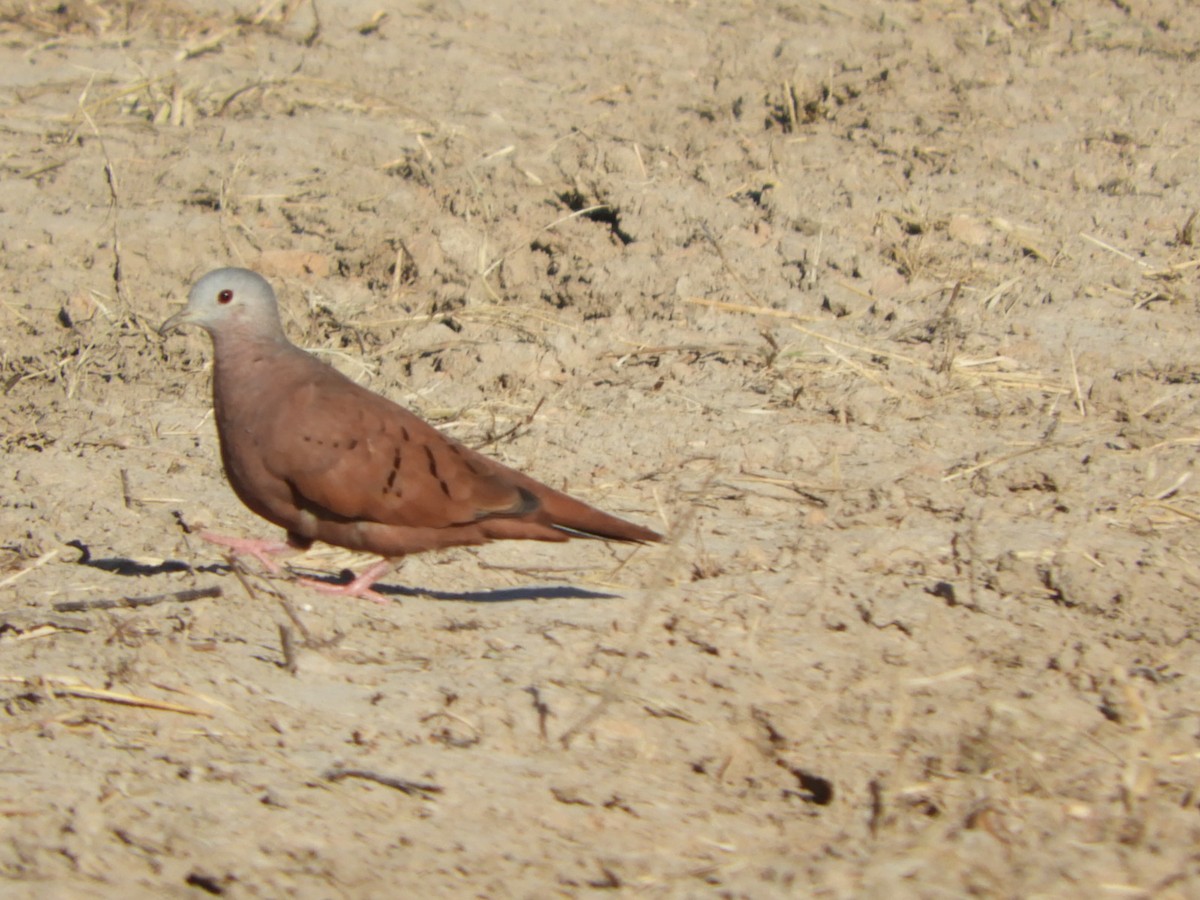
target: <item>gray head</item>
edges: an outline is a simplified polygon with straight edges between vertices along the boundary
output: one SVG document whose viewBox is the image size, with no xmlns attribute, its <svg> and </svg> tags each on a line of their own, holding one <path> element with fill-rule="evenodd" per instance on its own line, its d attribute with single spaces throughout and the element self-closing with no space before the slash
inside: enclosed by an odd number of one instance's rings
<svg viewBox="0 0 1200 900">
<path fill-rule="evenodd" d="M 285 340 L 279 316 L 275 293 L 268 282 L 256 272 L 240 268 L 222 268 L 210 272 L 197 281 L 189 293 L 187 307 L 164 322 L 158 332 L 164 335 L 179 326 L 193 324 L 205 328 L 215 339 L 219 335 L 261 338 L 277 338 Z"/>
</svg>

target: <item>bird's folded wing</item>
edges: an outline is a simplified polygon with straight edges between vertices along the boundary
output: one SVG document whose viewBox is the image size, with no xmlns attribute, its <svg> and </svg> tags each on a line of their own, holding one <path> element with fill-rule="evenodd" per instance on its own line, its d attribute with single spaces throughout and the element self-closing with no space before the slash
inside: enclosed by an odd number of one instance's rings
<svg viewBox="0 0 1200 900">
<path fill-rule="evenodd" d="M 258 437 L 268 470 L 290 486 L 296 505 L 320 515 L 392 525 L 432 528 L 466 524 L 494 516 L 512 517 L 535 511 L 538 498 L 509 478 L 503 467 L 448 438 L 400 406 L 339 376 L 330 379 L 322 378 L 295 391 L 277 409 Z"/>
</svg>

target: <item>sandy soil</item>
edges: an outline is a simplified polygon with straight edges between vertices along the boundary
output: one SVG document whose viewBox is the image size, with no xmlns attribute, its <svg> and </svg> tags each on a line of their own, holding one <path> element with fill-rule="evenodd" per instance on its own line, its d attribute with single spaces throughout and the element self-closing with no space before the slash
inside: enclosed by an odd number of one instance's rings
<svg viewBox="0 0 1200 900">
<path fill-rule="evenodd" d="M 1197 447 L 1200 442 L 1196 214 L 1200 207 L 1200 8 L 1193 3 L 1019 0 L 819 3 L 454 2 L 385 6 L 370 2 L 186 4 L 0 2 L 3 490 L 0 494 L 1 894 L 14 897 L 558 897 L 622 891 L 668 896 L 1200 897 L 1200 760 Z M 291 335 L 357 379 L 511 464 L 674 538 L 663 548 L 513 544 L 411 557 L 387 582 L 397 601 L 386 607 L 329 598 L 250 565 L 238 573 L 195 530 L 275 535 L 236 501 L 220 473 L 208 396 L 208 339 L 154 334 L 200 273 L 227 263 L 258 267 L 277 284 Z M 326 546 L 295 561 L 295 569 L 335 574 L 365 562 Z M 104 608 L 98 601 L 163 596 L 155 606 Z"/>
</svg>

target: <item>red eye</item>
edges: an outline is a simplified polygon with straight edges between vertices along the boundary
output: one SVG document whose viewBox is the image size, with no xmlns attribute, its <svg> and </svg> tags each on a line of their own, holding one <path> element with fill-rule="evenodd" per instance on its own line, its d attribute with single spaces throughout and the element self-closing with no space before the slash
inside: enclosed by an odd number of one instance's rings
<svg viewBox="0 0 1200 900">
<path fill-rule="evenodd" d="M 217 297 L 218 303 L 225 305 L 232 302 L 234 295 L 232 290 L 228 289 L 221 290 Z"/>
</svg>

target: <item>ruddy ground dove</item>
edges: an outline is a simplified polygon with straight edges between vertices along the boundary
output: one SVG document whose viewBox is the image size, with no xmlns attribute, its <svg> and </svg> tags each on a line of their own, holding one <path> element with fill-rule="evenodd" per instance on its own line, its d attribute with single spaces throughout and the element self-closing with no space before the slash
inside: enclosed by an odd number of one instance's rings
<svg viewBox="0 0 1200 900">
<path fill-rule="evenodd" d="M 362 387 L 291 343 L 284 334 L 273 289 L 263 277 L 247 269 L 226 268 L 207 273 L 190 291 L 187 307 L 162 324 L 160 335 L 188 323 L 206 328 L 214 345 L 213 403 L 224 470 L 236 494 L 250 510 L 287 530 L 287 543 L 204 535 L 208 540 L 254 556 L 274 570 L 270 555 L 290 548 L 306 549 L 314 540 L 383 556 L 384 560 L 344 586 L 307 582 L 326 591 L 382 600 L 371 588 L 395 558 L 422 551 L 506 539 L 561 541 L 583 536 L 625 542 L 660 541 L 660 534 L 603 512 L 478 453 L 442 433 L 397 404 Z"/>
</svg>

